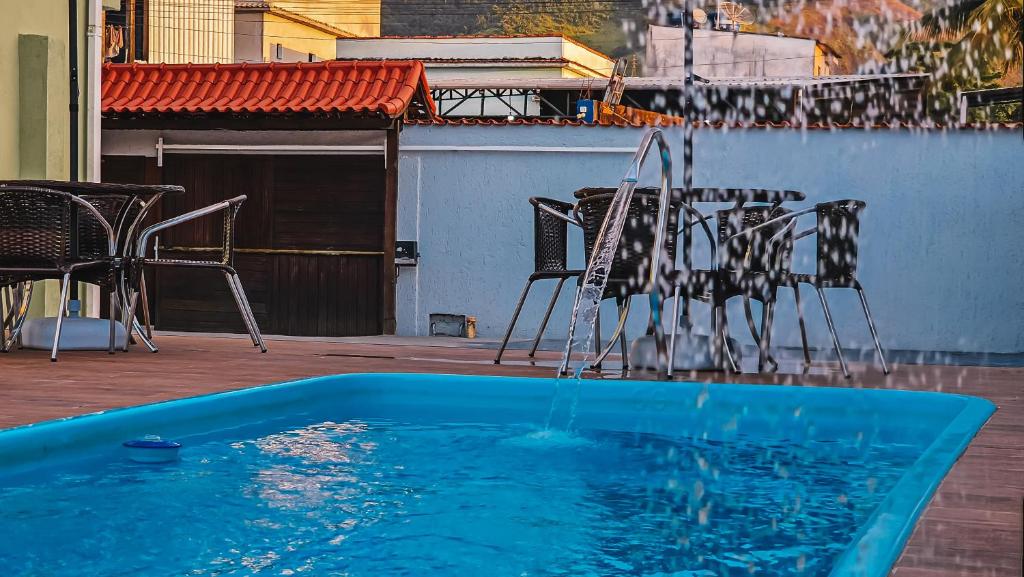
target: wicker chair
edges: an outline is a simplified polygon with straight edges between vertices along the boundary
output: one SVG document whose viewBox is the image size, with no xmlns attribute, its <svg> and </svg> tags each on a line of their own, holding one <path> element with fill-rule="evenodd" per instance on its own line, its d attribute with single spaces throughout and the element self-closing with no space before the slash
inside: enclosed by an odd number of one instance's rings
<svg viewBox="0 0 1024 577">
<path fill-rule="evenodd" d="M 56 362 L 61 330 L 66 310 L 69 290 L 72 279 L 93 279 L 115 289 L 118 270 L 116 233 L 113 228 L 93 205 L 67 192 L 24 186 L 0 186 L 0 278 L 5 285 L 50 279 L 61 279 L 61 289 L 55 334 L 50 359 Z M 79 231 L 100 229 L 106 236 L 106 250 L 102 250 L 102 241 L 97 246 L 81 251 Z M 111 314 L 109 350 L 113 351 L 116 319 Z M 5 339 L 4 350 L 11 344 Z"/>
<path fill-rule="evenodd" d="M 817 234 L 816 261 L 816 274 L 792 273 L 786 268 L 772 284 L 776 286 L 787 286 L 793 288 L 797 297 L 797 307 L 800 312 L 799 283 L 811 284 L 818 294 L 838 359 L 845 377 L 851 377 L 845 360 L 824 291 L 833 288 L 849 288 L 857 291 L 873 342 L 884 373 L 890 374 L 863 288 L 857 277 L 859 226 L 859 214 L 867 206 L 863 201 L 846 199 L 817 204 L 813 207 L 775 217 L 770 221 L 759 225 L 757 229 L 784 226 L 792 231 L 799 216 L 811 213 L 816 214 L 816 227 L 793 234 L 794 241 Z M 775 252 L 770 258 L 788 260 L 787 247 L 780 246 L 768 249 Z M 801 319 L 801 328 L 805 361 L 810 364 L 809 350 Z M 771 318 L 769 314 L 767 331 L 770 335 Z"/>
<path fill-rule="evenodd" d="M 617 252 L 611 266 L 602 299 L 615 298 L 619 314 L 619 321 L 606 349 L 600 352 L 593 365 L 598 368 L 601 362 L 610 352 L 618 336 L 624 367 L 628 367 L 627 340 L 624 329 L 631 297 L 649 292 L 650 260 L 655 241 L 655 221 L 659 208 L 659 194 L 644 190 L 636 190 L 629 205 Z M 615 195 L 614 193 L 583 194 L 575 209 L 575 214 L 583 229 L 585 254 L 589 262 L 601 229 Z M 666 237 L 667 263 L 674 262 L 676 255 L 676 234 L 682 202 L 672 202 L 668 217 L 668 230 L 674 232 Z M 600 328 L 599 315 L 595 323 L 595 343 L 600 350 Z"/>
<path fill-rule="evenodd" d="M 871 336 L 884 374 L 890 374 L 863 288 L 857 277 L 860 212 L 866 207 L 866 203 L 858 200 L 839 200 L 816 205 L 812 210 L 816 215 L 816 227 L 797 234 L 796 239 L 817 235 L 816 260 L 816 274 L 790 274 L 784 282 L 798 291 L 798 284 L 805 283 L 812 285 L 818 294 L 836 353 L 845 377 L 851 377 L 823 289 L 846 288 L 857 291 Z M 805 356 L 809 357 L 805 340 Z"/>
<path fill-rule="evenodd" d="M 791 212 L 776 206 L 752 206 L 717 211 L 715 218 L 717 225 L 717 239 L 713 237 L 706 218 L 698 215 L 696 219 L 707 237 L 712 250 L 712 269 L 698 269 L 678 268 L 672 278 L 674 307 L 672 333 L 670 339 L 670 358 L 674 358 L 675 344 L 678 328 L 679 298 L 708 302 L 712 308 L 712 331 L 717 362 L 728 361 L 731 370 L 738 373 L 739 367 L 735 355 L 729 346 L 729 331 L 726 305 L 728 300 L 737 296 L 743 296 L 748 326 L 759 349 L 759 371 L 769 362 L 777 364 L 768 354 L 771 337 L 771 325 L 778 288 L 788 275 L 794 239 L 792 230 L 796 223 L 780 218 Z M 750 299 L 760 301 L 764 306 L 760 331 L 755 326 L 749 304 Z M 806 340 L 803 321 L 797 293 L 798 313 L 802 337 Z M 689 330 L 688 319 L 685 328 Z"/>
<path fill-rule="evenodd" d="M 142 231 L 135 249 L 137 262 L 143 266 L 155 268 L 174 267 L 215 270 L 223 273 L 253 344 L 265 353 L 267 349 L 238 275 L 234 267 L 234 240 L 235 220 L 239 209 L 247 197 L 241 195 L 236 197 L 207 206 L 152 225 Z M 151 258 L 146 257 L 147 248 L 150 238 L 162 230 L 218 212 L 223 214 L 222 242 L 219 260 L 194 260 Z M 128 306 L 129 318 L 134 318 L 139 289 L 129 290 Z M 132 281 L 132 287 L 138 287 L 141 277 L 141 270 L 135 274 L 139 278 Z"/>
<path fill-rule="evenodd" d="M 565 281 L 570 278 L 582 275 L 584 271 L 567 269 L 567 233 L 569 223 L 579 227 L 579 223 L 569 216 L 574 208 L 572 204 L 547 198 L 533 197 L 529 199 L 534 208 L 534 271 L 527 280 L 496 356 L 494 363 L 499 365 L 533 283 L 540 280 L 557 279 L 558 283 L 550 299 L 544 316 L 529 352 L 530 357 L 534 356 Z"/>
</svg>

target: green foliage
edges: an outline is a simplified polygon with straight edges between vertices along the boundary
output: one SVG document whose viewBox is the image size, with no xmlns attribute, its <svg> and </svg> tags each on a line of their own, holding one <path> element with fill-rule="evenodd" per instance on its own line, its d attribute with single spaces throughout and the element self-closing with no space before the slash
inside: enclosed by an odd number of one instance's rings
<svg viewBox="0 0 1024 577">
<path fill-rule="evenodd" d="M 510 35 L 533 35 L 560 34 L 570 36 L 581 36 L 593 34 L 601 28 L 613 13 L 614 7 L 611 1 L 591 0 L 554 0 L 540 4 L 533 0 L 513 0 L 509 2 L 495 3 L 492 8 L 493 25 L 487 32 Z"/>
<path fill-rule="evenodd" d="M 960 51 L 964 49 L 962 43 L 956 41 L 927 40 L 906 43 L 889 54 L 890 61 L 899 71 L 931 74 L 932 79 L 926 91 L 926 99 L 928 103 L 928 116 L 943 123 L 958 117 L 958 107 L 957 94 L 962 91 L 976 90 L 999 87 L 1005 72 L 1005 64 L 999 61 L 976 60 L 965 66 Z M 971 121 L 1009 121 L 1019 117 L 1019 105 L 991 106 L 987 109 L 971 110 Z"/>
</svg>

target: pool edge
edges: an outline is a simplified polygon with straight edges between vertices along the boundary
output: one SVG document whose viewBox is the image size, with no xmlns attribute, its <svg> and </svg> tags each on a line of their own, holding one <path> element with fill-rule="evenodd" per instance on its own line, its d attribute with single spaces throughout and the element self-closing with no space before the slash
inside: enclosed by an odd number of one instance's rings
<svg viewBox="0 0 1024 577">
<path fill-rule="evenodd" d="M 965 406 L 907 471 L 857 533 L 846 550 L 837 560 L 830 573 L 829 577 L 884 577 L 890 574 L 938 488 L 974 439 L 998 408 L 994 403 L 984 398 L 965 395 L 955 395 L 965 400 Z"/>
</svg>

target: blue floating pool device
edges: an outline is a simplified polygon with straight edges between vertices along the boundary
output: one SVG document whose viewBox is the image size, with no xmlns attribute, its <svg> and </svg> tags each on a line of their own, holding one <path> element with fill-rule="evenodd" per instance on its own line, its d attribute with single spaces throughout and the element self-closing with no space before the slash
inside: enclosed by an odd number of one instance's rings
<svg viewBox="0 0 1024 577">
<path fill-rule="evenodd" d="M 142 438 L 124 442 L 123 446 L 127 448 L 129 458 L 133 461 L 141 463 L 163 463 L 177 460 L 181 443 L 165 440 L 157 435 L 147 435 Z"/>
</svg>

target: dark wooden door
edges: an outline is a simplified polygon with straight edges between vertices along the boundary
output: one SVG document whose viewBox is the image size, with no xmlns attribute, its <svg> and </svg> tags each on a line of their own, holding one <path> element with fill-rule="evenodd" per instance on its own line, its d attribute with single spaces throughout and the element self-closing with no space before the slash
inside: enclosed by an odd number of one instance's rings
<svg viewBox="0 0 1024 577">
<path fill-rule="evenodd" d="M 160 181 L 185 186 L 187 195 L 165 198 L 160 209 L 163 216 L 175 215 L 242 194 L 248 196 L 237 217 L 235 265 L 260 326 L 264 333 L 311 336 L 342 336 L 382 334 L 385 298 L 383 293 L 385 184 L 383 156 L 165 155 Z M 224 278 L 213 271 L 159 268 L 153 283 L 154 322 L 159 329 L 213 332 L 245 332 Z M 222 221 L 219 217 L 210 217 L 165 231 L 159 239 L 162 258 L 214 258 L 218 255 L 200 250 L 220 245 Z M 121 160 L 112 174 L 129 180 L 131 171 L 121 167 L 132 163 Z"/>
</svg>

